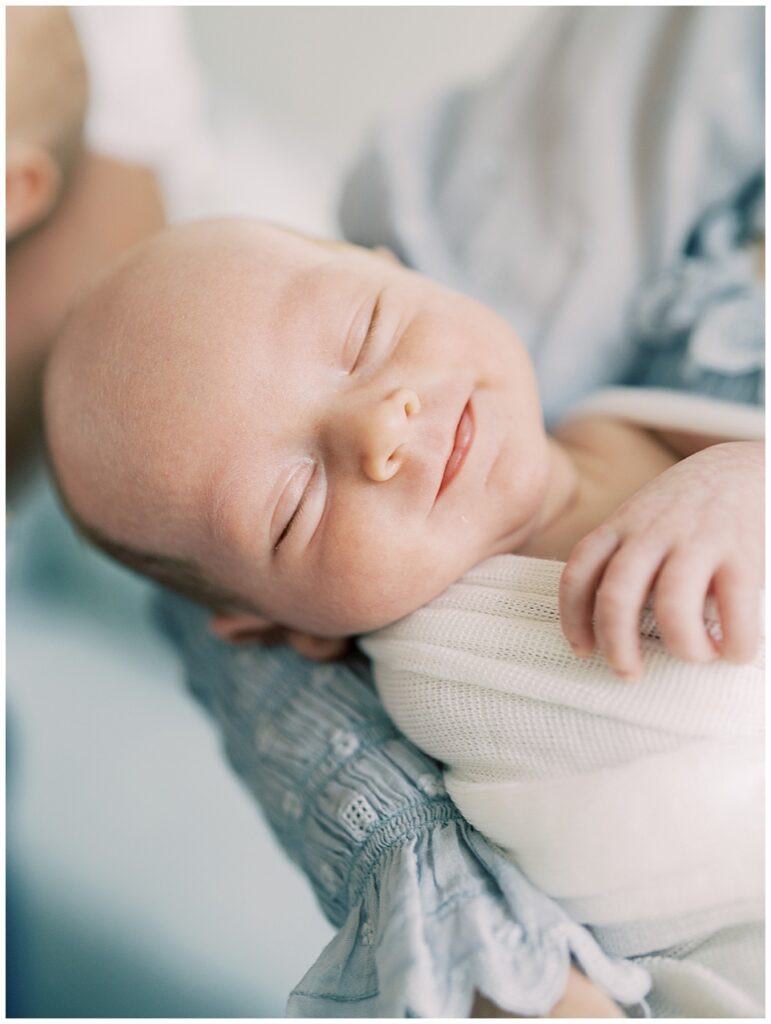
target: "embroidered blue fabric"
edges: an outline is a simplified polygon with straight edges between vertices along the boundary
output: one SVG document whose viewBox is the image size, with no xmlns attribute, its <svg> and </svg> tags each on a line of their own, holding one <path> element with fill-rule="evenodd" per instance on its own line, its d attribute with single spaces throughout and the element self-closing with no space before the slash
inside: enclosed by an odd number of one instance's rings
<svg viewBox="0 0 771 1024">
<path fill-rule="evenodd" d="M 597 984 L 622 1004 L 639 1004 L 648 988 L 648 975 L 636 965 L 606 956 L 591 935 L 527 882 L 515 866 L 496 851 L 461 817 L 445 793 L 439 767 L 398 734 L 373 691 L 368 665 L 360 655 L 344 664 L 317 665 L 284 648 L 231 648 L 218 641 L 207 630 L 205 611 L 174 595 L 164 593 L 156 605 L 157 621 L 183 654 L 189 687 L 214 719 L 232 766 L 260 805 L 282 846 L 308 877 L 328 918 L 340 930 L 288 998 L 288 1017 L 461 1017 L 469 1014 L 475 990 L 518 1015 L 543 1016 L 562 995 L 571 955 Z"/>
</svg>

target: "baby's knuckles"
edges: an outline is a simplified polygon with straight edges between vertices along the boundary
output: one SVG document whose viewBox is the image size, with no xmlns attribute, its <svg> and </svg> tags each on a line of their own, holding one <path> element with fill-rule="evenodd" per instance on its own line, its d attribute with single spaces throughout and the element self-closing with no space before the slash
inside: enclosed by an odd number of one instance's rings
<svg viewBox="0 0 771 1024">
<path fill-rule="evenodd" d="M 612 517 L 579 540 L 572 550 L 561 579 L 566 589 L 570 589 L 574 586 L 583 583 L 586 573 L 603 554 L 617 546 L 620 538 Z"/>
<path fill-rule="evenodd" d="M 704 663 L 713 659 L 715 653 L 704 629 L 700 624 L 701 633 L 698 637 L 691 631 L 682 613 L 682 609 L 677 602 L 668 598 L 663 601 L 657 600 L 654 605 L 654 612 L 666 649 L 675 657 L 691 662 Z"/>
<path fill-rule="evenodd" d="M 628 580 L 622 575 L 607 578 L 607 572 L 596 592 L 595 610 L 598 623 L 603 634 L 604 646 L 613 639 L 606 634 L 611 633 L 620 623 L 626 620 L 628 607 L 632 604 Z"/>
</svg>

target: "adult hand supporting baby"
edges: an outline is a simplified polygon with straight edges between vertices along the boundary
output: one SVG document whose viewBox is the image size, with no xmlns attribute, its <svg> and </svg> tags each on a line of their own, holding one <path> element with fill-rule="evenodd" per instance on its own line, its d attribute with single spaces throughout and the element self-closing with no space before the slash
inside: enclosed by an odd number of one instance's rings
<svg viewBox="0 0 771 1024">
<path fill-rule="evenodd" d="M 638 618 L 646 600 L 653 591 L 653 608 L 663 641 L 671 654 L 689 661 L 707 662 L 719 656 L 738 663 L 750 661 L 757 651 L 759 632 L 759 592 L 763 585 L 764 543 L 764 443 L 752 441 L 715 444 L 688 456 L 642 488 L 574 547 L 563 574 L 560 589 L 560 612 L 564 634 L 578 656 L 589 656 L 596 642 L 619 677 L 632 680 L 642 672 Z M 708 594 L 716 599 L 723 639 L 714 639 L 707 631 L 703 618 L 704 602 Z"/>
<path fill-rule="evenodd" d="M 548 1014 L 547 1018 L 624 1018 L 624 1014 L 612 1000 L 586 978 L 575 966 L 571 966 L 564 994 Z M 520 1016 L 501 1009 L 481 994 L 477 994 L 472 1009 L 471 1018 L 512 1018 Z"/>
</svg>

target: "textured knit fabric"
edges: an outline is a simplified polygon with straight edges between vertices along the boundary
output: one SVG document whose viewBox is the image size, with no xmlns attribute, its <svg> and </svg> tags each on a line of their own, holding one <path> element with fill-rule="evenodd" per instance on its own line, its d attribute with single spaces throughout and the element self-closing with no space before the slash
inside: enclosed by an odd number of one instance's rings
<svg viewBox="0 0 771 1024">
<path fill-rule="evenodd" d="M 533 888 L 514 865 L 492 848 L 463 819 L 446 794 L 438 767 L 398 734 L 371 687 L 368 667 L 360 660 L 341 666 L 317 665 L 283 649 L 229 649 L 206 632 L 206 612 L 168 594 L 158 608 L 159 621 L 185 655 L 189 684 L 221 729 L 227 754 L 234 768 L 263 809 L 283 846 L 311 881 L 326 915 L 340 930 L 289 997 L 288 1016 L 423 1017 L 467 1016 L 476 989 L 515 1014 L 544 1015 L 562 994 L 571 954 L 599 986 L 621 1003 L 638 1004 L 649 987 L 644 970 L 606 956 L 587 931 L 572 921 L 557 905 Z"/>
<path fill-rule="evenodd" d="M 374 662 L 377 686 L 387 709 L 404 733 L 444 765 L 446 789 L 466 818 L 509 854 L 535 884 L 558 900 L 576 919 L 612 932 L 627 954 L 652 955 L 677 945 L 687 961 L 690 945 L 713 944 L 712 968 L 664 966 L 669 1000 L 677 998 L 679 1014 L 698 1017 L 712 992 L 712 1012 L 741 1017 L 749 1006 L 761 1013 L 763 971 L 749 978 L 747 991 L 733 987 L 730 980 L 747 961 L 741 949 L 748 945 L 762 966 L 763 863 L 763 655 L 749 666 L 686 664 L 666 654 L 650 610 L 643 616 L 641 630 L 644 674 L 635 686 L 620 683 L 598 653 L 586 660 L 574 656 L 561 632 L 557 597 L 563 563 L 505 555 L 483 563 L 427 606 L 360 642 Z M 701 995 L 697 1004 L 690 1002 L 688 979 L 695 973 Z M 658 994 L 655 974 L 651 1005 Z"/>
</svg>

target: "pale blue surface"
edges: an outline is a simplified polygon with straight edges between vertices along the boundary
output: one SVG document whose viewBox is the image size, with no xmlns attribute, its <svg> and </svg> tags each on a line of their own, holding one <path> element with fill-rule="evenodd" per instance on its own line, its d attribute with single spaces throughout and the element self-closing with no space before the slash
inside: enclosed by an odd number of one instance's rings
<svg viewBox="0 0 771 1024">
<path fill-rule="evenodd" d="M 301 875 L 278 848 L 255 806 L 225 763 L 210 724 L 181 685 L 179 663 L 146 615 L 149 586 L 82 546 L 56 508 L 51 492 L 40 480 L 11 520 L 8 538 L 7 661 L 10 756 L 8 814 L 11 982 L 16 1014 L 27 1016 L 282 1016 L 288 992 L 332 935 Z"/>
</svg>

